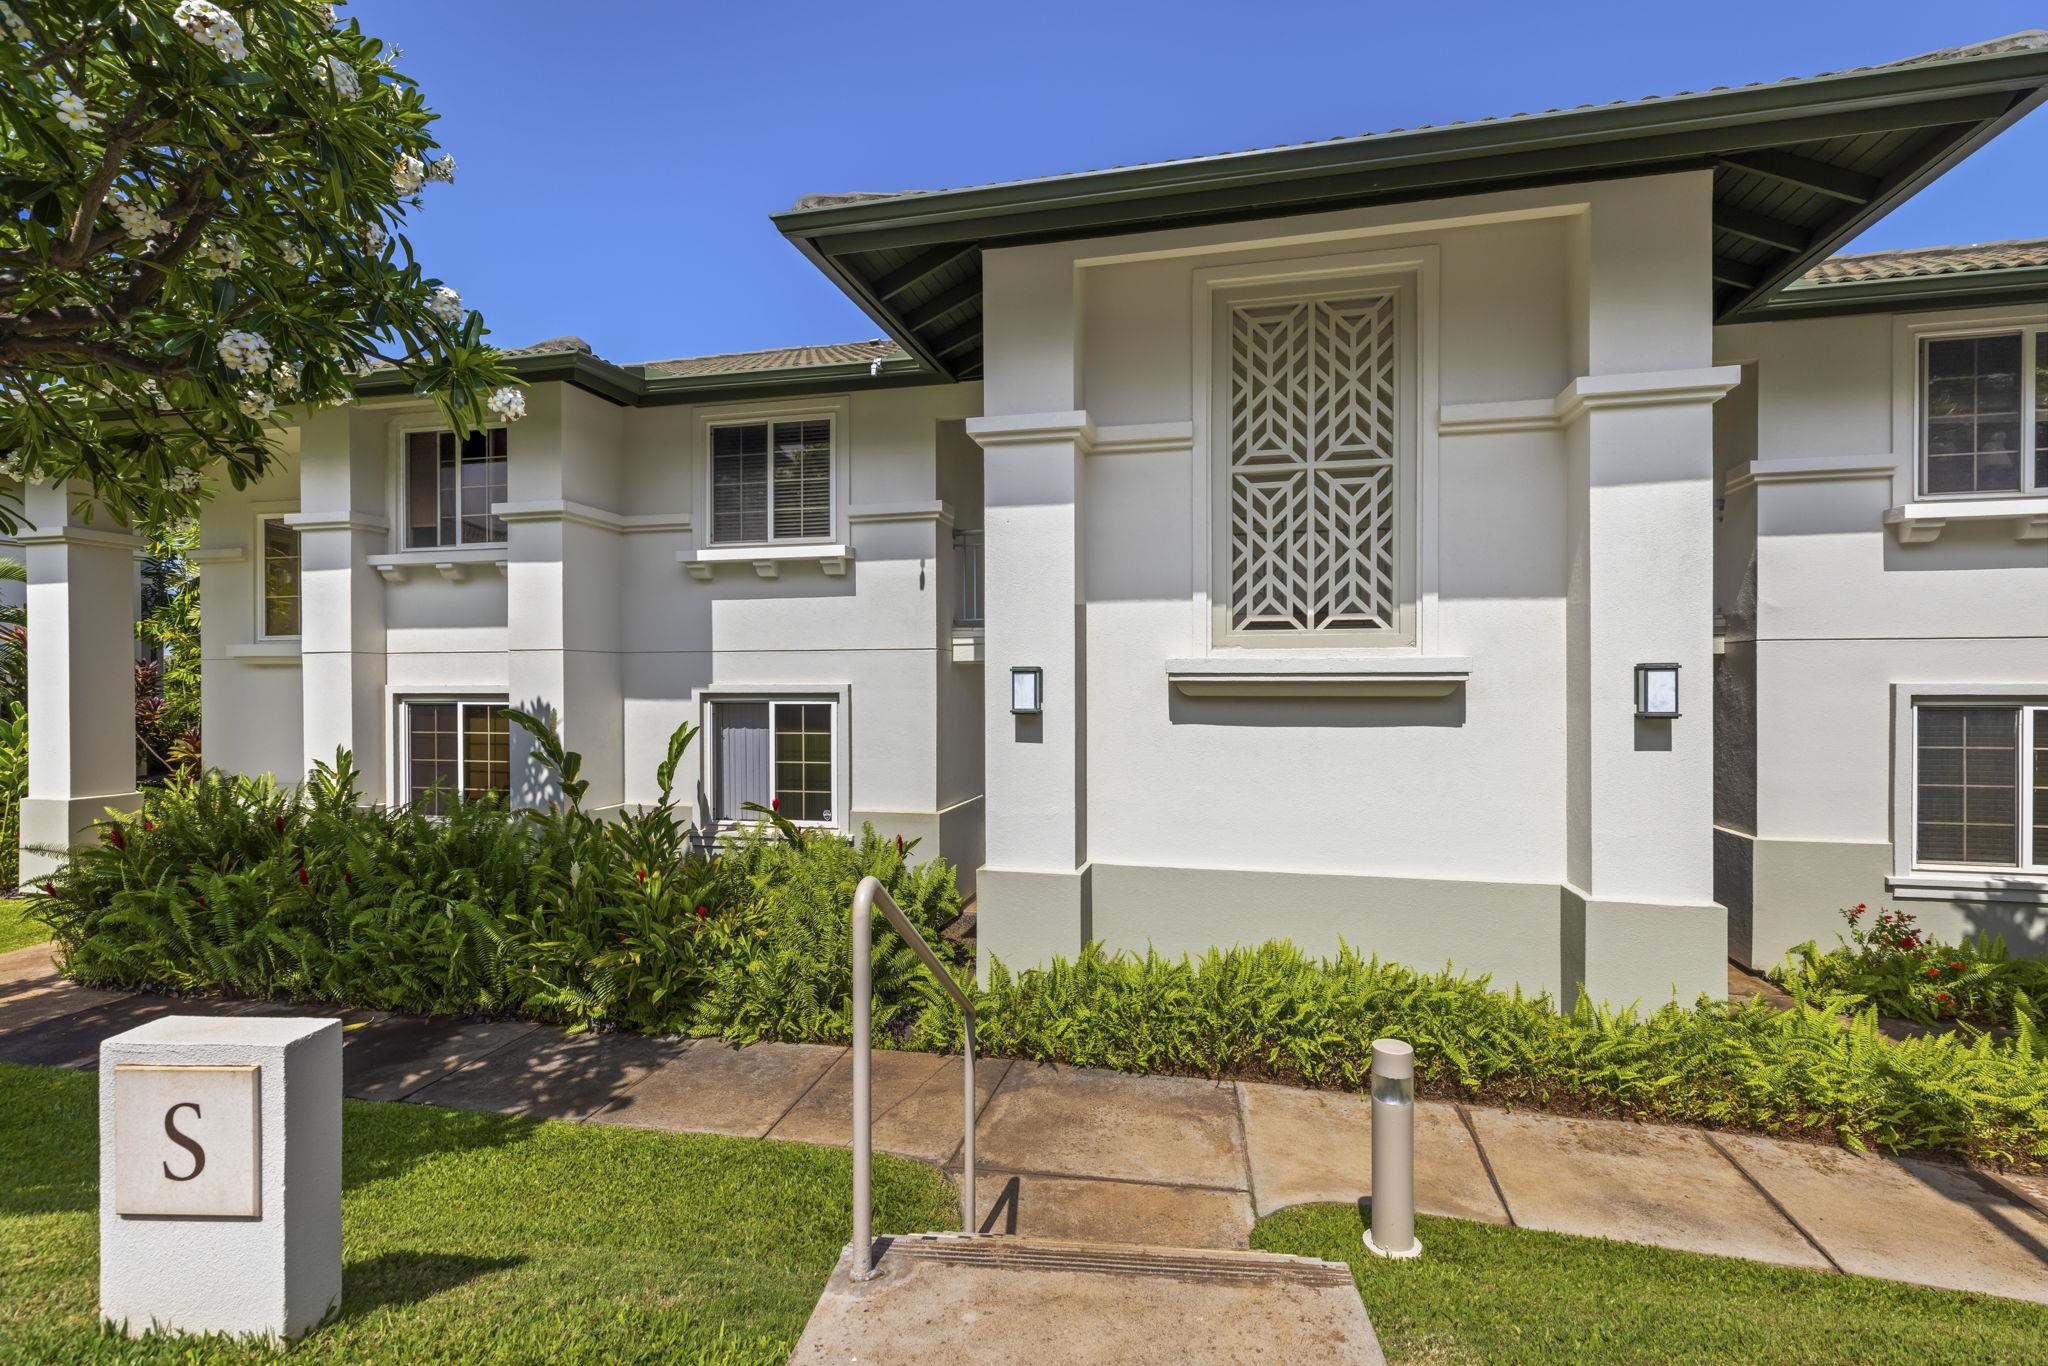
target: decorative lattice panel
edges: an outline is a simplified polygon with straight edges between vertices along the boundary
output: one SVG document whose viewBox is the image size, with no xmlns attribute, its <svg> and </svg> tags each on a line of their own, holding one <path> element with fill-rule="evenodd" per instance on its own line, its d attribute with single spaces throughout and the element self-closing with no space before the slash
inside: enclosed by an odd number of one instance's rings
<svg viewBox="0 0 2048 1366">
<path fill-rule="evenodd" d="M 1393 295 L 1242 305 L 1231 310 L 1229 442 L 1230 629 L 1240 631 L 1382 630 L 1396 626 L 1398 531 L 1396 523 L 1397 311 Z"/>
</svg>

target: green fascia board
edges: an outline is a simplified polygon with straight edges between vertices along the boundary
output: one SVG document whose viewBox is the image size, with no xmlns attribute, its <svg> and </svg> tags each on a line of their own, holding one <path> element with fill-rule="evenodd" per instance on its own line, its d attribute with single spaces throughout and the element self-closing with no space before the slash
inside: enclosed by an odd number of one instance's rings
<svg viewBox="0 0 2048 1366">
<path fill-rule="evenodd" d="M 916 231 L 944 223 L 969 236 L 976 224 L 1026 211 L 1035 218 L 1034 231 L 1056 238 L 1062 218 L 1089 206 L 1129 204 L 1133 218 L 1147 199 L 1245 188 L 1428 164 L 1436 172 L 1431 184 L 1416 183 L 1416 197 L 1440 197 L 1468 178 L 1464 162 L 1503 156 L 1547 158 L 1554 164 L 1619 166 L 1640 158 L 1634 144 L 1681 134 L 1704 156 L 1716 145 L 1736 151 L 1784 140 L 1775 123 L 1841 114 L 1844 131 L 1883 124 L 1882 109 L 2034 89 L 2048 79 L 2048 49 L 2025 50 L 1588 109 L 1357 137 L 1327 142 L 961 189 L 921 192 L 885 199 L 786 211 L 771 218 L 785 235 L 822 240 L 861 233 L 861 250 L 890 244 L 882 235 L 893 230 L 900 246 L 931 239 Z M 1976 107 L 1954 111 L 1974 121 L 1985 113 Z M 1099 229 L 1102 220 L 1090 217 L 1076 226 Z M 1667 157 L 1679 144 L 1665 144 L 1657 153 Z"/>
<path fill-rule="evenodd" d="M 835 390 L 884 388 L 947 382 L 946 375 L 911 358 L 886 360 L 877 368 L 870 362 L 685 376 L 646 376 L 581 351 L 505 358 L 506 369 L 526 384 L 565 382 L 619 406 L 640 407 L 830 392 Z M 363 398 L 410 394 L 414 386 L 397 371 L 382 371 L 357 381 L 356 394 Z"/>
<path fill-rule="evenodd" d="M 1879 312 L 1894 313 L 1963 308 L 2019 302 L 2048 303 L 2048 266 L 1953 272 L 1946 274 L 1831 283 L 1804 283 L 1788 286 L 1765 304 L 1730 322 L 1768 322 L 1788 319 Z"/>
</svg>

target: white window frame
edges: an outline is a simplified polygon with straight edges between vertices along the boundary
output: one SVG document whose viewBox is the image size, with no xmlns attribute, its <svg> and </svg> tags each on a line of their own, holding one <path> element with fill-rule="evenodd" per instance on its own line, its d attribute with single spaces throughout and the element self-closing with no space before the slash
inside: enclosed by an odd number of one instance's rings
<svg viewBox="0 0 2048 1366">
<path fill-rule="evenodd" d="M 850 792 L 849 688 L 842 686 L 815 686 L 773 684 L 700 690 L 695 699 L 702 742 L 697 747 L 700 757 L 700 828 L 724 832 L 754 824 L 751 819 L 727 820 L 717 817 L 717 736 L 715 710 L 720 703 L 769 704 L 771 752 L 768 788 L 772 797 L 774 783 L 772 745 L 774 733 L 774 708 L 779 705 L 826 704 L 830 707 L 832 743 L 832 819 L 828 821 L 793 821 L 798 827 L 847 832 L 852 828 L 848 800 Z"/>
<path fill-rule="evenodd" d="M 1425 244 L 1387 250 L 1248 262 L 1192 270 L 1193 404 L 1193 569 L 1196 638 L 1211 657 L 1315 654 L 1330 656 L 1428 656 L 1436 649 L 1441 489 L 1436 415 L 1439 404 L 1439 247 Z M 1228 389 L 1217 382 L 1219 320 L 1223 303 L 1253 297 L 1338 296 L 1390 287 L 1405 291 L 1402 343 L 1410 370 L 1405 387 L 1406 433 L 1396 458 L 1401 628 L 1393 630 L 1338 630 L 1314 632 L 1241 632 L 1229 628 L 1230 562 L 1228 538 Z"/>
<path fill-rule="evenodd" d="M 250 504 L 252 560 L 253 637 L 256 642 L 299 641 L 303 636 L 306 612 L 303 538 L 296 527 L 290 526 L 290 517 L 298 511 L 298 504 L 287 502 L 265 502 Z M 267 589 L 265 527 L 271 521 L 282 521 L 293 534 L 300 537 L 300 576 L 299 585 L 300 631 L 288 634 L 267 632 L 266 595 Z"/>
<path fill-rule="evenodd" d="M 851 443 L 850 403 L 844 396 L 741 405 L 705 411 L 698 415 L 692 466 L 697 486 L 693 524 L 697 529 L 697 546 L 709 550 L 724 550 L 740 547 L 790 547 L 841 544 L 845 543 Z M 775 537 L 773 527 L 773 467 L 772 426 L 778 422 L 821 420 L 829 422 L 829 521 L 825 534 L 802 537 Z M 712 432 L 718 428 L 766 424 L 770 427 L 767 535 L 762 539 L 718 540 L 713 512 L 712 467 Z"/>
<path fill-rule="evenodd" d="M 2018 878 L 2048 886 L 2048 862 L 2032 862 L 2034 806 L 2032 772 L 2037 713 L 2048 708 L 2048 687 L 2032 685 L 1921 685 L 1897 689 L 1896 769 L 1899 776 L 1895 797 L 1894 879 L 1926 875 L 1993 882 Z M 2015 862 L 2000 864 L 1922 861 L 1919 851 L 1919 715 L 1924 709 L 2008 707 L 2019 712 L 2015 850 Z"/>
<path fill-rule="evenodd" d="M 2019 313 L 1976 313 L 1935 318 L 1901 319 L 1896 326 L 1895 367 L 1894 450 L 1908 453 L 1895 490 L 1899 502 L 1981 502 L 2048 497 L 2048 484 L 2035 483 L 2034 431 L 2036 392 L 2035 365 L 2037 333 L 2048 331 L 2048 310 Z M 2021 482 L 2019 489 L 1936 493 L 1927 488 L 1927 347 L 1930 342 L 1988 337 L 2013 333 L 2021 336 L 2020 450 Z"/>
<path fill-rule="evenodd" d="M 461 789 L 466 777 L 466 738 L 460 724 L 460 707 L 467 705 L 490 705 L 502 709 L 510 706 L 508 693 L 502 689 L 457 689 L 394 692 L 392 697 L 395 764 L 387 789 L 387 804 L 394 806 L 414 801 L 410 788 L 411 732 L 409 708 L 414 705 L 452 704 L 458 706 L 457 745 L 458 790 L 453 794 L 455 801 L 464 800 Z M 508 787 L 516 787 L 518 768 L 511 755 L 509 738 L 513 728 L 508 720 Z"/>
<path fill-rule="evenodd" d="M 451 430 L 444 420 L 393 423 L 393 448 L 390 461 L 390 545 L 392 552 L 426 556 L 451 551 L 464 551 L 506 547 L 509 542 L 509 526 L 507 538 L 493 541 L 464 542 L 460 540 L 460 515 L 457 509 L 457 540 L 453 545 L 409 546 L 408 539 L 410 505 L 408 451 L 410 435 L 423 433 L 448 434 Z M 484 433 L 499 430 L 506 431 L 507 497 L 510 493 L 509 473 L 513 458 L 513 445 L 508 424 L 493 424 L 478 429 Z M 437 536 L 439 521 L 438 487 L 437 483 Z"/>
</svg>

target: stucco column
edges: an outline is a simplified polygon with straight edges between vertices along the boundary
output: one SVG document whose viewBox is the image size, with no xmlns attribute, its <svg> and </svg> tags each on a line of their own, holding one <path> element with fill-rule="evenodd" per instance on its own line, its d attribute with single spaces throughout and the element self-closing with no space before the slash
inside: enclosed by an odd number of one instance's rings
<svg viewBox="0 0 2048 1366">
<path fill-rule="evenodd" d="M 1704 370 L 1582 379 L 1566 392 L 1572 558 L 1567 608 L 1569 839 L 1563 930 L 1567 990 L 1580 981 L 1597 1001 L 1655 1003 L 1725 992 L 1726 917 L 1712 896 L 1712 402 L 1737 380 L 1735 370 Z M 1634 674 L 1638 663 L 1678 663 L 1681 716 L 1648 720 L 1635 714 Z"/>
<path fill-rule="evenodd" d="M 29 757 L 28 790 L 20 808 L 21 878 L 27 886 L 65 862 L 61 856 L 35 852 L 37 846 L 62 849 L 79 841 L 110 808 L 131 812 L 139 808 L 134 707 L 136 553 L 143 543 L 101 509 L 89 523 L 79 513 L 92 496 L 85 486 L 29 485 L 22 494 L 26 526 L 18 538 L 27 566 Z"/>
<path fill-rule="evenodd" d="M 302 590 L 301 644 L 303 759 L 308 772 L 315 762 L 332 762 L 338 748 L 348 749 L 361 776 L 358 792 L 367 800 L 383 800 L 390 757 L 384 585 L 366 559 L 390 547 L 390 527 L 385 511 L 387 457 L 380 414 L 335 408 L 311 415 L 302 430 L 300 466 L 300 511 L 284 519 L 300 534 Z"/>
<path fill-rule="evenodd" d="M 623 800 L 622 533 L 625 523 L 617 511 L 623 430 L 617 407 L 565 385 L 547 385 L 528 391 L 529 416 L 509 434 L 508 500 L 494 509 L 507 525 L 507 661 L 510 704 L 556 722 L 566 747 L 583 755 L 584 807 L 597 813 L 616 809 Z M 514 727 L 511 737 L 513 805 L 537 808 L 559 799 L 557 787 L 532 763 L 532 747 L 524 731 Z M 636 756 L 651 771 L 661 756 Z"/>
<path fill-rule="evenodd" d="M 992 956 L 1015 968 L 1036 964 L 1054 955 L 1072 957 L 1092 936 L 1086 818 L 1087 675 L 1083 543 L 1083 465 L 1092 433 L 1084 411 L 971 419 L 967 431 L 984 448 L 986 655 L 985 739 L 986 861 L 977 878 L 978 930 L 983 972 Z M 1042 670 L 1042 712 L 1037 715 L 1013 715 L 1010 678 L 1015 667 Z"/>
</svg>

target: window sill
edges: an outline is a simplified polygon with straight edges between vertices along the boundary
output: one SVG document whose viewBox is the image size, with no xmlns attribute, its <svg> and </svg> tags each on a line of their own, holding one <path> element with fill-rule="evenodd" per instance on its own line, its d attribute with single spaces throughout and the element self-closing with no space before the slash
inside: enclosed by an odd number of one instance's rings
<svg viewBox="0 0 2048 1366">
<path fill-rule="evenodd" d="M 1920 871 L 1887 879 L 1887 888 L 1900 900 L 1934 900 L 1979 903 L 2009 903 L 2048 906 L 2048 874 L 2015 871 L 2001 874 L 1975 874 Z"/>
<path fill-rule="evenodd" d="M 501 574 L 507 572 L 507 549 L 502 545 L 418 549 L 366 557 L 366 561 L 387 583 L 405 583 L 415 570 L 431 568 L 450 582 L 462 582 L 477 566 L 494 565 Z"/>
<path fill-rule="evenodd" d="M 243 663 L 259 666 L 295 666 L 301 662 L 301 642 L 296 639 L 281 639 L 229 646 L 227 653 L 228 658 Z"/>
<path fill-rule="evenodd" d="M 816 562 L 826 576 L 843 577 L 853 556 L 852 548 L 845 544 L 798 543 L 739 546 L 721 546 L 677 552 L 676 558 L 693 580 L 711 581 L 719 565 L 750 564 L 761 579 L 776 579 L 784 562 Z"/>
<path fill-rule="evenodd" d="M 1295 656 L 1282 653 L 1167 660 L 1166 671 L 1171 686 L 1188 696 L 1429 698 L 1447 696 L 1466 685 L 1470 672 L 1470 659 L 1457 656 L 1389 655 L 1381 659 L 1363 656 Z"/>
<path fill-rule="evenodd" d="M 1882 517 L 1901 545 L 1933 543 L 1950 523 L 1991 522 L 2003 521 L 2010 524 L 2016 541 L 2048 540 L 2048 497 L 2015 497 L 1991 499 L 1926 500 L 1892 507 Z"/>
</svg>

